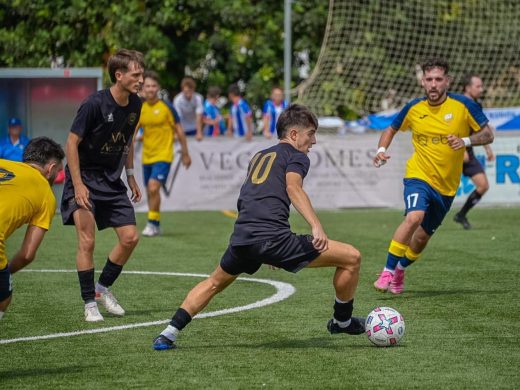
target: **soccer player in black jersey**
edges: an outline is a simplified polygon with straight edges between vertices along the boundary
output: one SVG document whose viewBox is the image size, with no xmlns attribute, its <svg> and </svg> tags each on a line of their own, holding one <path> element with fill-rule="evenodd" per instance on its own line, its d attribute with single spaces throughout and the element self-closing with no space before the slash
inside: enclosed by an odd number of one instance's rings
<svg viewBox="0 0 520 390">
<path fill-rule="evenodd" d="M 255 154 L 249 164 L 246 180 L 241 189 L 237 205 L 239 213 L 228 247 L 215 271 L 206 279 L 192 289 L 174 315 L 169 325 L 153 342 L 153 349 L 161 350 L 174 348 L 177 335 L 210 301 L 215 295 L 225 289 L 242 273 L 254 274 L 263 263 L 296 273 L 304 267 L 336 267 L 333 282 L 336 294 L 333 317 L 326 325 L 330 333 L 364 334 L 364 319 L 352 317 L 354 295 L 358 282 L 361 257 L 359 251 L 349 244 L 329 240 L 302 186 L 304 177 L 308 174 L 310 163 L 307 153 L 316 142 L 317 120 L 314 114 L 301 105 L 292 105 L 281 114 L 277 123 L 278 144 Z M 291 232 L 288 220 L 291 203 L 310 225 L 313 235 L 298 235 Z"/>
<path fill-rule="evenodd" d="M 460 211 L 455 214 L 454 221 L 461 224 L 466 231 L 472 228 L 467 218 L 467 214 L 480 200 L 489 188 L 489 183 L 483 167 L 475 155 L 472 146 L 466 148 L 463 166 L 463 174 L 472 180 L 476 188 L 468 197 Z M 477 74 L 469 73 L 463 77 L 462 83 L 464 91 L 464 95 L 470 98 L 480 105 L 480 100 L 484 91 L 482 79 Z M 492 149 L 490 145 L 484 145 L 486 156 L 488 161 L 493 161 L 495 157 Z"/>
<path fill-rule="evenodd" d="M 128 185 L 132 193 L 132 201 L 138 202 L 142 195 L 133 174 L 133 139 L 140 115 L 142 103 L 137 94 L 143 82 L 144 63 L 142 54 L 132 50 L 121 49 L 108 59 L 108 71 L 113 84 L 110 88 L 96 92 L 82 103 L 72 124 L 66 145 L 66 153 L 67 161 L 65 182 L 61 204 L 61 212 L 64 224 L 75 225 L 78 241 L 76 262 L 82 297 L 85 303 L 85 320 L 89 322 L 103 321 L 103 316 L 99 313 L 97 302 L 101 303 L 110 313 L 120 316 L 124 315 L 124 311 L 108 288 L 114 283 L 138 242 L 134 209 L 127 194 L 127 189 L 121 178 L 122 171 L 125 166 Z M 93 254 L 95 242 L 95 225 L 100 230 L 113 227 L 118 237 L 118 242 L 110 253 L 97 284 L 94 284 L 94 267 Z"/>
</svg>

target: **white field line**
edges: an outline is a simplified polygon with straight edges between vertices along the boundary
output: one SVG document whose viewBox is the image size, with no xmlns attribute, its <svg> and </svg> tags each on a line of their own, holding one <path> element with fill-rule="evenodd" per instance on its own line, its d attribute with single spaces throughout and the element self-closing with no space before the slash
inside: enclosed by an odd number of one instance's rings
<svg viewBox="0 0 520 390">
<path fill-rule="evenodd" d="M 276 293 L 269 297 L 246 305 L 199 314 L 194 317 L 198 319 L 218 316 L 258 308 L 276 303 L 286 299 L 292 295 L 296 290 L 291 284 L 273 280 L 241 277 L 236 280 L 267 284 L 276 288 Z M 0 344 L 5 344 L 29 341 L 33 341 L 75 336 L 110 332 L 136 328 L 154 326 L 168 323 L 171 320 L 162 320 L 108 327 L 51 334 L 36 336 L 30 336 L 7 339 L 0 339 Z M 137 271 L 122 271 L 126 274 L 143 275 L 172 276 L 183 276 L 205 278 L 209 276 L 205 274 L 167 272 Z M 28 269 L 21 272 L 58 273 L 75 273 L 77 270 L 53 270 L 49 269 L 35 270 Z"/>
</svg>

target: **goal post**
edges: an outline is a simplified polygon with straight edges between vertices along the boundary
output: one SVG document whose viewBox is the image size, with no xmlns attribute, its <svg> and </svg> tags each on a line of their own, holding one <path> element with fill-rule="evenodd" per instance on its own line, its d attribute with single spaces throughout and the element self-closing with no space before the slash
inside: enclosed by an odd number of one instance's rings
<svg viewBox="0 0 520 390">
<path fill-rule="evenodd" d="M 443 57 L 449 62 L 452 79 L 450 91 L 461 92 L 460 80 L 465 73 L 470 72 L 478 74 L 482 77 L 486 90 L 483 100 L 484 107 L 504 107 L 520 105 L 520 11 L 520 2 L 508 0 L 403 0 L 330 0 L 327 25 L 319 57 L 310 77 L 296 88 L 299 102 L 308 106 L 320 115 L 335 115 L 345 118 L 353 118 L 372 113 L 400 107 L 411 98 L 422 95 L 420 62 L 429 57 Z"/>
</svg>

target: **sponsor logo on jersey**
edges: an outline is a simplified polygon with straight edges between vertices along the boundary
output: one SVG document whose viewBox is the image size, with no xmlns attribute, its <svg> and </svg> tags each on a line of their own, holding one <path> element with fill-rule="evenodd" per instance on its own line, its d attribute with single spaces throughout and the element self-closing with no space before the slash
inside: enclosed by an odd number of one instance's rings
<svg viewBox="0 0 520 390">
<path fill-rule="evenodd" d="M 132 113 L 134 112 L 130 113 L 129 117 L 128 118 L 128 124 L 130 125 L 134 125 L 136 121 L 137 117 L 137 113 Z"/>
<path fill-rule="evenodd" d="M 2 168 L 0 168 L 0 183 L 8 181 L 14 178 L 15 176 L 15 174 L 14 173 Z"/>
</svg>

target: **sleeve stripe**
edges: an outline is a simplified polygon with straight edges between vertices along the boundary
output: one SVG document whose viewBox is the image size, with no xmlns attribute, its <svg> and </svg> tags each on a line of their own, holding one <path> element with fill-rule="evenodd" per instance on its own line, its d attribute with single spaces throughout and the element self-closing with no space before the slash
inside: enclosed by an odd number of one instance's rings
<svg viewBox="0 0 520 390">
<path fill-rule="evenodd" d="M 180 123 L 180 119 L 178 114 L 176 110 L 173 105 L 166 101 L 163 101 L 170 110 L 173 116 L 176 123 L 178 124 Z"/>
<path fill-rule="evenodd" d="M 421 98 L 417 98 L 412 100 L 405 105 L 391 124 L 391 127 L 395 129 L 395 130 L 399 130 L 410 109 L 417 104 L 426 99 L 425 97 Z"/>
<path fill-rule="evenodd" d="M 469 113 L 475 121 L 481 128 L 485 126 L 489 121 L 483 112 L 480 106 L 474 101 L 464 95 L 454 94 L 449 93 L 448 96 L 461 103 L 465 105 Z"/>
</svg>

